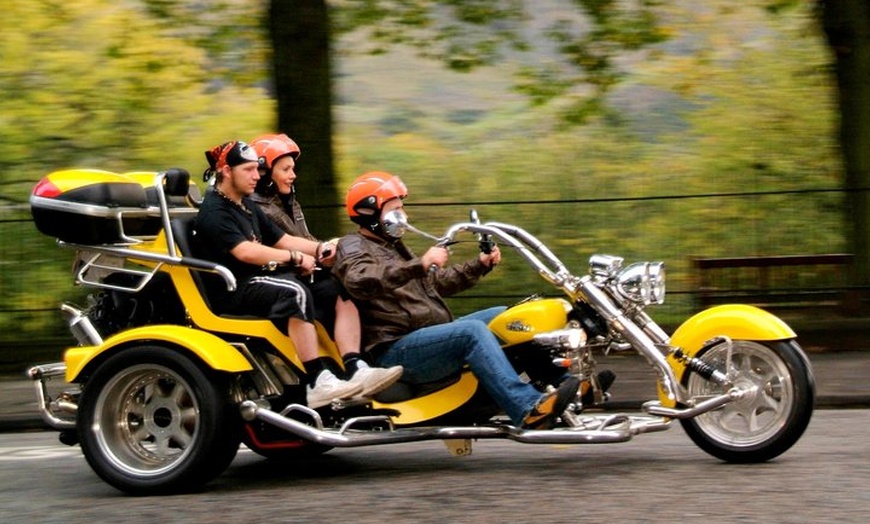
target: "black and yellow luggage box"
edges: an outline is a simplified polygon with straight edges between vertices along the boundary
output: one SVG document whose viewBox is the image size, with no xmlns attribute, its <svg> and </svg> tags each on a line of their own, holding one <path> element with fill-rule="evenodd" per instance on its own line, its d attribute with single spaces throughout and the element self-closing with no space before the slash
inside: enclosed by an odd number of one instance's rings
<svg viewBox="0 0 870 524">
<path fill-rule="evenodd" d="M 157 235 L 162 225 L 159 210 L 154 207 L 153 188 L 154 173 L 141 173 L 119 174 L 95 169 L 72 169 L 50 173 L 36 184 L 30 198 L 31 211 L 37 229 L 44 234 L 55 237 L 66 242 L 89 245 L 127 243 L 135 242 L 140 237 Z"/>
</svg>

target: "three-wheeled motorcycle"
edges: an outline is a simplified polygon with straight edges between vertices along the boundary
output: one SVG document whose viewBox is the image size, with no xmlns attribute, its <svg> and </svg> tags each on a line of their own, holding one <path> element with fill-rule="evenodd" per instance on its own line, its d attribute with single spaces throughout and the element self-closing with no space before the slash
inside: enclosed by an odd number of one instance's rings
<svg viewBox="0 0 870 524">
<path fill-rule="evenodd" d="M 507 309 L 489 324 L 517 371 L 543 391 L 568 372 L 592 383 L 592 397 L 579 395 L 552 430 L 528 430 L 511 425 L 468 371 L 430 385 L 398 383 L 374 398 L 337 400 L 322 408 L 309 409 L 300 380 L 302 365 L 289 338 L 266 319 L 215 315 L 203 290 L 202 277 L 220 278 L 231 291 L 236 280 L 226 268 L 198 257 L 191 236 L 200 193 L 185 170 L 173 169 L 159 173 L 119 173 L 78 169 L 50 173 L 35 186 L 30 201 L 36 227 L 76 253 L 75 282 L 93 289 L 84 307 L 66 303 L 60 307 L 78 344 L 65 350 L 62 362 L 31 367 L 42 416 L 66 444 L 79 444 L 91 468 L 110 485 L 134 495 L 193 490 L 219 475 L 230 465 L 241 443 L 265 457 L 287 459 L 326 452 L 331 449 L 441 439 L 457 454 L 470 452 L 472 440 L 507 439 L 523 443 L 573 444 L 626 442 L 639 434 L 668 429 L 676 419 L 699 447 L 721 460 L 740 463 L 765 462 L 787 451 L 805 431 L 813 410 L 815 387 L 810 364 L 790 327 L 768 312 L 746 305 L 717 306 L 694 315 L 669 336 L 646 312 L 647 306 L 662 303 L 665 293 L 664 265 L 659 262 L 626 263 L 619 256 L 593 255 L 586 274 L 574 275 L 540 240 L 518 226 L 473 219 L 453 225 L 437 241 L 445 246 L 464 234 L 499 243 L 505 253 L 515 253 L 558 290 L 562 298 L 530 298 Z M 633 350 L 647 359 L 658 386 L 658 398 L 647 401 L 638 415 L 589 409 L 605 402 L 594 356 Z M 318 325 L 319 351 L 341 365 L 336 346 Z M 391 227 L 413 227 L 400 221 Z"/>
</svg>

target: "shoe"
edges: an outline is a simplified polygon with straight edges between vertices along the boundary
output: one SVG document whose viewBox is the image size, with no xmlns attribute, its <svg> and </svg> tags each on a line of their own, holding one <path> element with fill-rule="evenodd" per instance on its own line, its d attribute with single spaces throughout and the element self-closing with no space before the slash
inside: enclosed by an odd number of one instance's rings
<svg viewBox="0 0 870 524">
<path fill-rule="evenodd" d="M 592 406 L 595 402 L 595 391 L 592 382 L 588 379 L 586 379 L 581 382 L 580 391 L 580 395 L 583 406 Z M 616 379 L 616 375 L 613 371 L 605 369 L 599 372 L 597 376 L 598 385 L 601 389 L 602 398 Z"/>
<path fill-rule="evenodd" d="M 323 370 L 317 377 L 313 385 L 308 385 L 306 389 L 307 403 L 310 408 L 315 409 L 330 404 L 333 400 L 340 399 L 351 398 L 359 394 L 363 388 L 362 384 L 355 384 L 339 379 L 329 370 Z"/>
<path fill-rule="evenodd" d="M 397 381 L 403 374 L 403 366 L 394 366 L 387 368 L 372 368 L 364 362 L 360 361 L 357 364 L 357 370 L 348 382 L 352 384 L 359 384 L 363 387 L 359 396 L 364 397 L 369 397 L 387 388 Z"/>
<path fill-rule="evenodd" d="M 556 390 L 544 394 L 534 407 L 525 417 L 522 426 L 523 429 L 551 429 L 555 424 L 557 419 L 567 408 L 570 403 L 575 400 L 580 386 L 580 380 L 573 376 L 565 379 Z"/>
</svg>

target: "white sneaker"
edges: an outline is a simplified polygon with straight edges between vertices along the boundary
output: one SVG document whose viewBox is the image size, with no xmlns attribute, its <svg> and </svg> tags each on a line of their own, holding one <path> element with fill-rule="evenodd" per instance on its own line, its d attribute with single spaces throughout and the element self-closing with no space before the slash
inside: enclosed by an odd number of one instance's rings
<svg viewBox="0 0 870 524">
<path fill-rule="evenodd" d="M 385 389 L 397 381 L 403 374 L 403 366 L 395 366 L 388 368 L 375 368 L 369 367 L 364 361 L 358 361 L 358 369 L 348 382 L 352 384 L 358 384 L 362 386 L 361 397 L 369 397 Z"/>
<path fill-rule="evenodd" d="M 330 404 L 333 400 L 340 399 L 351 398 L 359 394 L 363 389 L 363 385 L 358 383 L 353 383 L 338 379 L 330 370 L 324 370 L 318 376 L 313 385 L 308 385 L 306 389 L 307 401 L 308 407 L 315 409 Z"/>
</svg>

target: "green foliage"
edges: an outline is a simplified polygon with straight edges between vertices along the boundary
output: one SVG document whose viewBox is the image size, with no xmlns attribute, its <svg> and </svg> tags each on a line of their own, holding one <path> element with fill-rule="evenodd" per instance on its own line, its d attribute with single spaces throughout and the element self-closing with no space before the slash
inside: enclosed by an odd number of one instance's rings
<svg viewBox="0 0 870 524">
<path fill-rule="evenodd" d="M 842 194 L 822 190 L 839 187 L 841 170 L 833 133 L 835 114 L 824 47 L 804 3 L 769 14 L 757 5 L 721 0 L 706 2 L 576 2 L 598 22 L 596 32 L 583 31 L 585 18 L 571 7 L 529 2 L 367 0 L 332 3 L 339 55 L 336 88 L 341 102 L 336 108 L 339 188 L 364 171 L 382 168 L 402 176 L 412 192 L 407 205 L 415 224 L 433 234 L 466 217 L 471 206 L 486 220 L 516 223 L 542 238 L 574 269 L 582 268 L 589 254 L 606 251 L 634 259 L 662 259 L 668 263 L 670 292 L 664 315 L 677 320 L 692 310 L 692 257 L 836 252 L 844 249 Z M 249 138 L 270 129 L 274 104 L 262 87 L 267 53 L 258 30 L 263 2 L 200 3 L 177 0 L 33 0 L 9 5 L 0 38 L 0 155 L 7 169 L 0 175 L 5 200 L 24 203 L 33 183 L 45 173 L 72 165 L 121 171 L 156 170 L 179 164 L 198 174 L 204 149 L 232 137 Z M 10 304 L 33 309 L 54 309 L 61 300 L 82 300 L 69 275 L 69 255 L 37 232 L 10 225 L 2 246 L 0 285 Z M 458 312 L 551 289 L 509 252 L 503 265 L 472 292 L 480 299 L 454 301 Z M 49 323 L 33 314 L 1 317 L 4 334 L 56 329 L 54 312 Z M 548 30 L 553 40 L 525 39 L 527 22 Z M 474 255 L 474 240 L 454 247 L 455 259 Z M 423 60 L 392 43 L 410 44 L 441 63 Z M 409 235 L 408 241 L 421 253 L 429 241 Z M 465 73 L 459 76 L 442 68 L 444 62 Z M 307 184 L 303 155 L 300 184 Z M 359 56 L 360 49 L 381 55 Z"/>
<path fill-rule="evenodd" d="M 545 93 L 532 99 L 535 110 L 529 111 L 529 99 L 514 97 L 512 69 L 527 67 L 521 57 L 502 68 L 481 68 L 456 80 L 399 50 L 382 57 L 357 58 L 345 64 L 345 73 L 356 79 L 364 70 L 366 81 L 341 84 L 343 104 L 336 109 L 343 131 L 338 143 L 340 175 L 345 184 L 366 169 L 385 169 L 401 176 L 412 192 L 406 203 L 414 224 L 436 235 L 450 223 L 465 219 L 469 207 L 476 207 L 484 219 L 518 224 L 544 239 L 572 268 L 580 270 L 591 253 L 607 251 L 629 259 L 660 259 L 668 262 L 670 294 L 664 315 L 675 322 L 693 310 L 691 293 L 697 286 L 690 260 L 700 257 L 840 252 L 846 248 L 842 194 L 830 190 L 841 187 L 841 168 L 834 131 L 836 118 L 824 44 L 807 9 L 793 9 L 770 16 L 756 6 L 723 2 L 669 4 L 659 29 L 670 38 L 619 64 L 623 81 L 609 89 L 606 98 L 571 94 L 578 84 L 564 80 L 557 65 L 536 61 L 552 68 L 536 85 L 533 66 L 527 69 L 525 94 Z M 514 256 L 506 253 L 505 264 L 469 294 L 483 298 L 452 301 L 460 312 L 534 292 L 550 293 L 549 287 Z M 385 133 L 383 115 L 396 114 L 396 107 L 414 108 L 413 125 L 402 126 L 401 133 Z M 485 116 L 460 126 L 446 117 L 456 111 L 476 110 Z M 474 242 L 454 247 L 455 257 L 473 256 Z M 409 237 L 419 252 L 426 248 L 428 240 Z M 568 114 L 584 127 L 559 125 Z"/>
<path fill-rule="evenodd" d="M 73 166 L 94 167 L 115 171 L 158 170 L 177 165 L 195 172 L 204 166 L 201 151 L 232 136 L 252 136 L 268 125 L 273 104 L 264 91 L 249 83 L 231 83 L 239 78 L 224 75 L 194 37 L 196 32 L 145 15 L 137 2 L 114 2 L 107 0 L 70 0 L 62 2 L 36 0 L 11 4 L 4 11 L 7 28 L 0 37 L 0 124 L 0 155 L 6 167 L 0 178 L 4 188 L 2 196 L 7 201 L 23 202 L 33 183 L 47 172 Z M 246 65 L 247 54 L 239 54 L 234 61 Z M 255 20 L 255 10 L 247 6 L 248 18 Z M 243 19 L 237 10 L 222 14 Z M 263 71 L 262 52 L 256 69 Z M 167 10 L 174 2 L 160 2 Z"/>
</svg>

